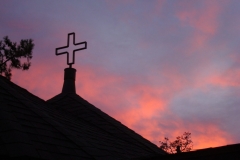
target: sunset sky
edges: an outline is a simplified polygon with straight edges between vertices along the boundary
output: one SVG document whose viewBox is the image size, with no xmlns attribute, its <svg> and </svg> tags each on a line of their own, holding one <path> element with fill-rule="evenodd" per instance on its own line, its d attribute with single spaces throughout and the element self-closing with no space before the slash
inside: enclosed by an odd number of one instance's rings
<svg viewBox="0 0 240 160">
<path fill-rule="evenodd" d="M 88 49 L 77 52 L 73 68 L 77 69 L 76 86 L 77 94 L 144 137 L 159 146 L 159 142 L 166 136 L 172 139 L 186 131 L 191 131 L 195 149 L 219 146 L 235 143 L 240 143 L 240 14 L 240 0 L 234 0 L 153 0 L 70 0 L 24 0 L 6 0 L 1 2 L 0 9 L 0 39 L 7 35 L 13 41 L 18 42 L 22 39 L 33 39 L 35 46 L 33 53 L 32 65 L 28 71 L 13 70 L 12 81 L 42 99 L 47 100 L 60 93 L 62 88 L 64 69 L 68 67 L 66 63 L 66 55 L 55 56 L 55 48 L 65 46 L 67 42 L 67 34 L 72 32 L 76 33 L 76 42 L 88 41 Z"/>
</svg>

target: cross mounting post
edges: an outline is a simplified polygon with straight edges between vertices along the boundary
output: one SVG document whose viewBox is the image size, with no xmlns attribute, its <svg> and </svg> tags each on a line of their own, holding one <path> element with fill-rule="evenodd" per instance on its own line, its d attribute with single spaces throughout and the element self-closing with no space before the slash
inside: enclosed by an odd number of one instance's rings
<svg viewBox="0 0 240 160">
<path fill-rule="evenodd" d="M 56 55 L 67 54 L 67 63 L 69 66 L 69 68 L 72 68 L 72 66 L 75 62 L 75 52 L 81 50 L 87 49 L 87 43 L 86 41 L 78 43 L 75 43 L 75 33 L 73 32 L 71 33 L 69 33 L 68 36 L 67 46 L 56 48 Z M 69 45 L 70 45 L 75 48 L 70 51 L 69 50 Z M 84 47 L 80 47 L 83 43 L 84 45 Z M 71 40 L 72 44 L 70 42 Z M 73 38 L 70 38 L 71 37 Z M 73 58 L 70 58 L 71 57 Z"/>
</svg>

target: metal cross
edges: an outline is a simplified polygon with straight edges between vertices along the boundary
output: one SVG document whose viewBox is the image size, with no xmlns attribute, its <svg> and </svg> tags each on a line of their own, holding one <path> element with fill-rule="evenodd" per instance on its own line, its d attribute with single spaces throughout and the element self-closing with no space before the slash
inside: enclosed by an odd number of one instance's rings
<svg viewBox="0 0 240 160">
<path fill-rule="evenodd" d="M 72 68 L 72 64 L 74 64 L 75 60 L 75 52 L 80 50 L 87 49 L 87 43 L 86 41 L 78 43 L 75 43 L 75 33 L 73 32 L 71 33 L 69 33 L 68 36 L 67 46 L 56 48 L 56 55 L 67 54 L 67 63 L 69 66 L 69 68 Z M 73 47 L 76 48 L 69 51 L 69 50 L 70 46 Z M 83 43 L 84 45 L 84 47 L 80 47 Z M 70 42 L 71 40 L 71 44 Z M 69 47 L 69 43 L 70 45 Z"/>
</svg>

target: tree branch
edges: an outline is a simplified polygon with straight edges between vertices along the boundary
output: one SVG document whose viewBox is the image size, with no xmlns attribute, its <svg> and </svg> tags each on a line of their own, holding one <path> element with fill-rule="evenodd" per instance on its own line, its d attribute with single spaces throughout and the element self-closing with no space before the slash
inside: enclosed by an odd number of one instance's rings
<svg viewBox="0 0 240 160">
<path fill-rule="evenodd" d="M 13 58 L 15 56 L 12 56 L 12 57 L 6 60 L 2 63 L 1 62 L 0 67 Z"/>
</svg>

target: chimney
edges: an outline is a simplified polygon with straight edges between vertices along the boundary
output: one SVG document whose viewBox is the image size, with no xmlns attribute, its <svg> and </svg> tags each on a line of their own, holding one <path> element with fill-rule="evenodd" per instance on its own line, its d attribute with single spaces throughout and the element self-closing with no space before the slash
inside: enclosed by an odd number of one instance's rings
<svg viewBox="0 0 240 160">
<path fill-rule="evenodd" d="M 65 68 L 64 71 L 65 72 L 64 75 L 64 82 L 62 90 L 62 93 L 76 93 L 75 85 L 76 69 L 72 68 Z"/>
</svg>

